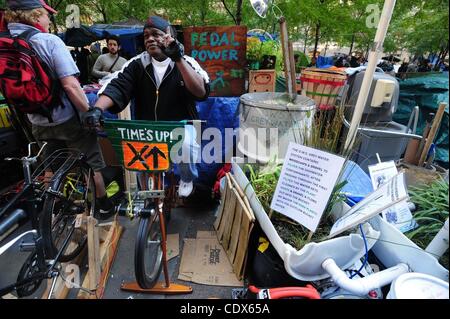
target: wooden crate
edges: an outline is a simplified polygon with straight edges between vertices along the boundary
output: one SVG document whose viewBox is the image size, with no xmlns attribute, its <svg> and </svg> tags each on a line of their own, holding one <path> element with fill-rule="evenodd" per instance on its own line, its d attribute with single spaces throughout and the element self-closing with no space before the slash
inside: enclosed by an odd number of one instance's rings
<svg viewBox="0 0 450 319">
<path fill-rule="evenodd" d="M 248 244 L 255 220 L 255 216 L 245 195 L 236 182 L 231 174 L 227 174 L 225 189 L 223 193 L 216 220 L 214 224 L 217 234 L 218 239 L 226 252 L 230 262 L 233 266 L 233 270 L 239 280 L 243 280 L 247 257 Z"/>
<path fill-rule="evenodd" d="M 249 70 L 249 86 L 248 93 L 259 92 L 275 92 L 276 76 L 276 70 Z"/>
</svg>

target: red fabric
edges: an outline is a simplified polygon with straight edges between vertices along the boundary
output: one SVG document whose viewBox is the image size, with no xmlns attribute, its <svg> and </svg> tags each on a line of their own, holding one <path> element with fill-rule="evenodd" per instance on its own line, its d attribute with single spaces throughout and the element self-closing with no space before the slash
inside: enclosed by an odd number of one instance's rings
<svg viewBox="0 0 450 319">
<path fill-rule="evenodd" d="M 343 86 L 345 83 L 345 81 L 331 81 L 315 79 L 303 77 L 301 77 L 301 81 L 304 82 L 308 82 L 322 84 L 334 86 Z"/>
<path fill-rule="evenodd" d="M 232 167 L 230 163 L 226 163 L 218 172 L 216 176 L 216 181 L 213 187 L 213 193 L 218 197 L 220 197 L 220 180 L 224 177 L 225 177 L 227 173 L 231 172 L 231 167 Z"/>
<path fill-rule="evenodd" d="M 42 26 L 36 23 L 36 24 L 31 25 L 36 28 L 43 33 L 48 33 Z"/>
</svg>

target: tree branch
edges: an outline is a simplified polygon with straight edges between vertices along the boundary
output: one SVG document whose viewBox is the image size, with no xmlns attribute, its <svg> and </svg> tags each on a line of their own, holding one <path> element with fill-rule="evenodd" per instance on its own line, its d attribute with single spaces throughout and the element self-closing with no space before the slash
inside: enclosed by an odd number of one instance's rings
<svg viewBox="0 0 450 319">
<path fill-rule="evenodd" d="M 227 12 L 230 14 L 234 21 L 237 26 L 237 22 L 235 17 L 232 13 L 227 6 L 225 2 L 225 0 L 221 0 L 221 1 L 223 4 Z"/>
</svg>

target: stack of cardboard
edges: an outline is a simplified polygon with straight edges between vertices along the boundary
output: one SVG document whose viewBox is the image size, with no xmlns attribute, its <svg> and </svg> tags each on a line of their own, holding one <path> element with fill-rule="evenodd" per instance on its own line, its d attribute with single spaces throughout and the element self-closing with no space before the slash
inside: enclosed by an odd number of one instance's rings
<svg viewBox="0 0 450 319">
<path fill-rule="evenodd" d="M 184 244 L 178 279 L 197 283 L 201 284 L 223 286 L 243 286 L 242 282 L 238 280 L 233 272 L 232 266 L 228 260 L 226 253 L 218 241 L 216 235 L 215 231 L 197 231 L 197 238 L 188 238 L 184 239 Z"/>
</svg>

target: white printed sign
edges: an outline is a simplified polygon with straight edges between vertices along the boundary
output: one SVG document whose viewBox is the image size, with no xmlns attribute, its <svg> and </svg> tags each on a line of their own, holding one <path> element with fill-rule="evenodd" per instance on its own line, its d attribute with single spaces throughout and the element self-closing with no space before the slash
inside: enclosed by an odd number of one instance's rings
<svg viewBox="0 0 450 319">
<path fill-rule="evenodd" d="M 412 214 L 409 208 L 406 200 L 405 200 L 383 211 L 382 212 L 382 217 L 388 222 L 394 225 L 399 230 L 404 233 L 417 227 L 417 224 L 413 218 Z M 398 171 L 394 161 L 390 161 L 388 162 L 382 162 L 378 164 L 374 165 L 368 166 L 368 168 L 372 183 L 374 189 L 377 189 L 383 184 L 398 174 Z"/>
<path fill-rule="evenodd" d="M 368 168 L 374 190 L 378 189 L 381 185 L 385 183 L 393 177 L 398 174 L 398 171 L 394 161 L 391 161 L 387 162 L 382 162 L 375 165 L 372 165 L 368 166 Z"/>
<path fill-rule="evenodd" d="M 332 228 L 328 237 L 331 238 L 364 222 L 379 213 L 398 203 L 408 199 L 408 196 L 404 180 L 404 172 L 401 172 L 368 196 L 363 200 L 351 208 L 346 214 L 336 221 Z"/>
<path fill-rule="evenodd" d="M 314 232 L 316 229 L 330 197 L 344 163 L 345 159 L 335 155 L 291 142 L 289 145 L 286 156 L 284 160 L 282 171 L 275 191 L 271 205 L 272 209 L 296 221 L 310 230 Z"/>
</svg>

